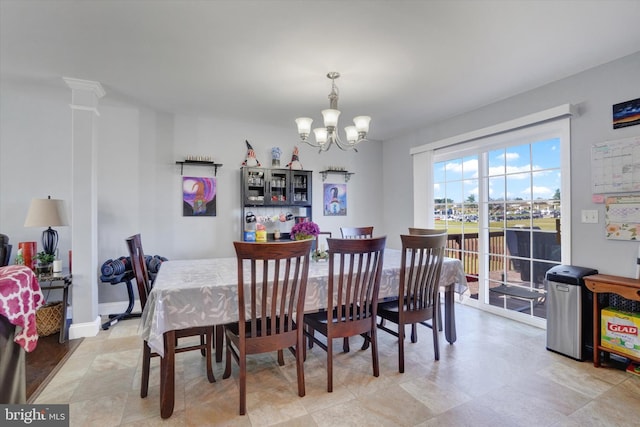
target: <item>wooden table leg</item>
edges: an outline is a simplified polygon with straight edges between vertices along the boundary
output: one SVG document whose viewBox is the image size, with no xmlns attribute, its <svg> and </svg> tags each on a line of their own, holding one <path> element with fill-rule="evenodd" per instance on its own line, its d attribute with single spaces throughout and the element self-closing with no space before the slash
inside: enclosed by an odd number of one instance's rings
<svg viewBox="0 0 640 427">
<path fill-rule="evenodd" d="M 445 293 L 445 337 L 447 341 L 451 344 L 455 342 L 457 338 L 456 333 L 455 318 L 454 305 L 455 307 L 454 296 L 454 285 L 446 286 Z"/>
<path fill-rule="evenodd" d="M 600 367 L 600 352 L 599 348 L 600 342 L 600 301 L 599 294 L 594 292 L 593 295 L 593 357 L 594 367 Z"/>
<path fill-rule="evenodd" d="M 61 344 L 65 342 L 67 333 L 67 318 L 68 300 L 68 296 L 70 284 L 65 281 L 65 286 L 63 290 L 63 298 L 62 302 L 63 306 L 59 336 L 59 343 Z"/>
<path fill-rule="evenodd" d="M 161 371 L 160 394 L 160 401 L 161 417 L 164 419 L 169 418 L 172 414 L 174 409 L 175 395 L 175 330 L 171 330 L 163 333 L 164 341 L 164 357 L 161 358 Z"/>
</svg>

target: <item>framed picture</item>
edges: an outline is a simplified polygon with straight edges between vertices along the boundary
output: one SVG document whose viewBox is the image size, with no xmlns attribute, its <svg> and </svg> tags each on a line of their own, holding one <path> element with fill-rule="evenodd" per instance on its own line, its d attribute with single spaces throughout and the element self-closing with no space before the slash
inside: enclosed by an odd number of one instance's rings
<svg viewBox="0 0 640 427">
<path fill-rule="evenodd" d="M 215 178 L 195 177 L 183 177 L 182 184 L 183 212 L 183 216 L 216 216 L 216 195 L 217 187 Z"/>
<path fill-rule="evenodd" d="M 612 109 L 613 129 L 616 129 L 640 124 L 640 98 L 613 105 Z"/>
<path fill-rule="evenodd" d="M 324 216 L 347 216 L 347 184 L 330 184 L 324 183 L 323 200 L 323 207 Z"/>
</svg>

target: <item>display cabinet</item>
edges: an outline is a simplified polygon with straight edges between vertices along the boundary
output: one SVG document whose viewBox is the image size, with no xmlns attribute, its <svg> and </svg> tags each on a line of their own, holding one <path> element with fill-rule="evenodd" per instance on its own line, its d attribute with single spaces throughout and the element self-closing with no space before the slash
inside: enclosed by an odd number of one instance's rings
<svg viewBox="0 0 640 427">
<path fill-rule="evenodd" d="M 241 167 L 242 234 L 244 239 L 244 232 L 254 230 L 258 224 L 263 225 L 267 232 L 267 240 L 276 240 L 288 238 L 289 231 L 297 219 L 304 217 L 311 220 L 312 204 L 312 171 L 303 170 L 276 169 L 252 167 Z"/>
</svg>

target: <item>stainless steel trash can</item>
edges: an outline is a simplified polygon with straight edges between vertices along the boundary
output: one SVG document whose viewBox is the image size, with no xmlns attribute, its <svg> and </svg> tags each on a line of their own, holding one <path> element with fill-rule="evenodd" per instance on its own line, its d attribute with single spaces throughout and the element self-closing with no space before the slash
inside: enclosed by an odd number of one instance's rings
<svg viewBox="0 0 640 427">
<path fill-rule="evenodd" d="M 577 360 L 584 360 L 584 333 L 583 308 L 584 300 L 583 295 L 584 277 L 589 275 L 598 274 L 596 269 L 566 265 L 559 265 L 548 270 L 545 277 L 547 286 L 547 336 L 546 349 L 568 356 Z"/>
</svg>

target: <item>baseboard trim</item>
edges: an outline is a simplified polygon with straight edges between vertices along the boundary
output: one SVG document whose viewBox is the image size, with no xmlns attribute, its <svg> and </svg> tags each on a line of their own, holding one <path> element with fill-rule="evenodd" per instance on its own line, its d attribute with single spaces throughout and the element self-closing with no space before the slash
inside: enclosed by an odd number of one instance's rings
<svg viewBox="0 0 640 427">
<path fill-rule="evenodd" d="M 70 340 L 80 338 L 88 337 L 92 337 L 97 335 L 100 329 L 101 323 L 100 324 L 101 319 L 99 315 L 95 320 L 91 322 L 77 323 L 72 323 L 69 328 L 68 335 Z"/>
<path fill-rule="evenodd" d="M 101 316 L 107 316 L 111 314 L 119 314 L 125 312 L 129 304 L 129 301 L 117 301 L 119 302 L 100 303 L 98 307 L 98 311 Z M 139 300 L 135 300 L 134 305 L 132 311 L 134 313 L 141 313 L 141 305 Z"/>
</svg>

